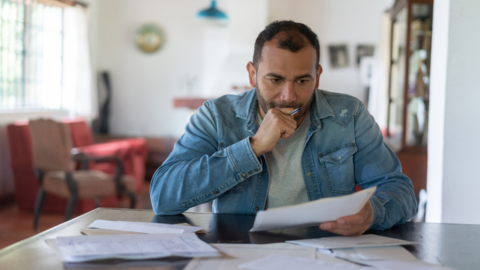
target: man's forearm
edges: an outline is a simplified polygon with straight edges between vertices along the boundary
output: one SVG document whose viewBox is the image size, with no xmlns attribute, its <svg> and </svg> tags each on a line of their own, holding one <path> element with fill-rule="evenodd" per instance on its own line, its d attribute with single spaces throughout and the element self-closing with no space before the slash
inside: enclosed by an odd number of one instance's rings
<svg viewBox="0 0 480 270">
<path fill-rule="evenodd" d="M 188 160 L 179 160 L 181 158 L 189 155 L 187 150 L 179 146 L 169 159 L 156 172 L 152 180 L 150 188 L 150 194 L 153 208 L 156 214 L 172 215 L 181 213 L 194 206 L 211 201 L 246 179 L 262 171 L 262 165 L 251 149 L 249 137 L 220 151 L 215 152 L 211 155 L 205 155 Z"/>
</svg>

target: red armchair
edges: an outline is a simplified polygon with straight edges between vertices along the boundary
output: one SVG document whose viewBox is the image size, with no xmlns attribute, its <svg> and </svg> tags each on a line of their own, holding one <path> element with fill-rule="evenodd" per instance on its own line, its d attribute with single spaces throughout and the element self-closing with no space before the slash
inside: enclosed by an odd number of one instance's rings
<svg viewBox="0 0 480 270">
<path fill-rule="evenodd" d="M 74 145 L 78 151 L 91 156 L 118 156 L 123 162 L 123 174 L 129 175 L 135 177 L 135 190 L 141 189 L 141 184 L 144 180 L 145 172 L 145 163 L 147 152 L 146 144 L 144 139 L 130 139 L 98 144 L 93 144 L 93 139 L 89 129 L 84 120 L 80 119 L 69 119 L 63 121 L 70 129 Z M 15 182 L 15 196 L 17 204 L 21 210 L 32 211 L 34 207 L 35 201 L 39 186 L 33 167 L 31 138 L 27 120 L 23 121 L 18 121 L 7 126 L 7 130 L 10 148 L 11 161 Z M 52 195 L 47 198 L 43 208 L 43 212 L 48 213 L 62 213 L 65 211 L 66 199 Z M 88 169 L 102 171 L 109 174 L 115 174 L 116 164 L 112 162 L 107 164 L 91 162 Z M 80 200 L 77 205 L 75 213 L 84 213 L 94 208 L 94 202 L 90 200 Z M 112 207 L 116 206 L 117 199 L 113 197 L 111 198 L 102 199 L 101 206 L 108 207 Z"/>
<path fill-rule="evenodd" d="M 61 122 L 65 123 L 69 127 L 74 146 L 79 152 L 87 154 L 89 156 L 118 156 L 123 162 L 124 169 L 123 173 L 134 177 L 136 181 L 135 190 L 138 191 L 141 189 L 145 176 L 145 166 L 147 155 L 147 150 L 146 141 L 141 138 L 137 138 L 116 140 L 104 143 L 94 144 L 93 138 L 90 129 L 84 120 L 80 118 L 74 119 L 66 119 Z M 115 174 L 116 165 L 113 161 L 110 163 L 96 163 L 92 162 L 88 165 L 90 170 L 98 170 L 110 174 Z"/>
</svg>

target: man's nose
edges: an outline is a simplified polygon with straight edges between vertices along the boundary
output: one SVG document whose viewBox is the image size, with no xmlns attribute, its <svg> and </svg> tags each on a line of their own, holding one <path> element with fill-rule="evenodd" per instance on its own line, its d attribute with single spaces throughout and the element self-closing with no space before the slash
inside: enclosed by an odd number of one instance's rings
<svg viewBox="0 0 480 270">
<path fill-rule="evenodd" d="M 288 103 L 296 101 L 296 96 L 294 90 L 294 86 L 293 82 L 286 82 L 283 87 L 282 92 L 280 98 L 282 101 L 286 101 Z"/>
</svg>

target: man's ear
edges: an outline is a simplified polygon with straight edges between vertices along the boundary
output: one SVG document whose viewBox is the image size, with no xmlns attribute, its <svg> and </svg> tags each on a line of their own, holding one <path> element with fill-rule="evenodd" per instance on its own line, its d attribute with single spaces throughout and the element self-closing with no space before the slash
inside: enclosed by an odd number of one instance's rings
<svg viewBox="0 0 480 270">
<path fill-rule="evenodd" d="M 322 74 L 323 70 L 322 66 L 320 65 L 319 64 L 316 72 L 316 80 L 315 89 L 318 89 L 319 86 L 320 76 Z"/>
<path fill-rule="evenodd" d="M 246 67 L 246 68 L 248 72 L 249 78 L 249 80 L 251 87 L 256 87 L 256 69 L 253 63 L 249 61 Z"/>
</svg>

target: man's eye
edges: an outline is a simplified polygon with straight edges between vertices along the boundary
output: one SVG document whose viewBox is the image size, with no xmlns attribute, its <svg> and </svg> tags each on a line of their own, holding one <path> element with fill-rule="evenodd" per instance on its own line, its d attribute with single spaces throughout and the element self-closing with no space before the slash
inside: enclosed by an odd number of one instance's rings
<svg viewBox="0 0 480 270">
<path fill-rule="evenodd" d="M 278 83 L 282 80 L 280 79 L 272 79 L 270 80 L 274 83 Z"/>
<path fill-rule="evenodd" d="M 298 80 L 297 83 L 302 84 L 304 84 L 308 82 L 309 80 L 304 79 L 302 80 Z"/>
</svg>

